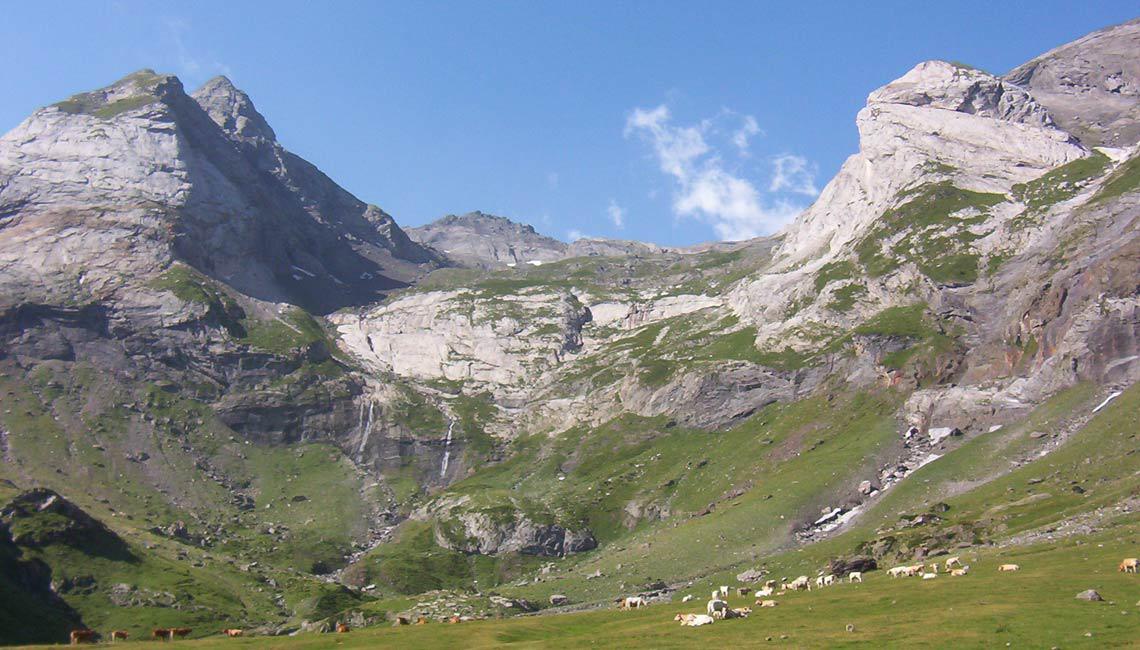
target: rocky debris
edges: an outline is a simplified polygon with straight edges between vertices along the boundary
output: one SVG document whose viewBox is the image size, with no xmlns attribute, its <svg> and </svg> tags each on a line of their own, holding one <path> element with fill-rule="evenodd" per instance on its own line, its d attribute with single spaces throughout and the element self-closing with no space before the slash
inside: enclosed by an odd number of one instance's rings
<svg viewBox="0 0 1140 650">
<path fill-rule="evenodd" d="M 1098 592 L 1092 589 L 1091 589 L 1078 593 L 1075 598 L 1079 600 L 1094 602 L 1100 602 L 1104 600 Z"/>
<path fill-rule="evenodd" d="M 736 575 L 737 582 L 748 583 L 753 583 L 761 581 L 767 573 L 765 571 L 758 569 L 750 569 Z"/>
<path fill-rule="evenodd" d="M 552 606 L 561 606 L 569 604 L 569 599 L 567 596 L 560 594 L 554 594 L 550 596 L 549 601 Z"/>
</svg>

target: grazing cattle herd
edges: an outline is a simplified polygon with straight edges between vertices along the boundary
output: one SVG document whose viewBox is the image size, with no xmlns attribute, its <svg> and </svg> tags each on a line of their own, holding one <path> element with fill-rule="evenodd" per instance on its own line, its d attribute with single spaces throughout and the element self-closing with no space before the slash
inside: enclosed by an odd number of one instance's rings
<svg viewBox="0 0 1140 650">
<path fill-rule="evenodd" d="M 748 607 L 731 607 L 727 601 L 730 591 L 729 585 L 723 585 L 712 591 L 704 614 L 690 613 L 679 613 L 673 618 L 683 626 L 698 627 L 708 625 L 720 620 L 749 617 L 753 610 Z M 959 556 L 946 558 L 941 567 L 938 563 L 895 566 L 885 572 L 890 577 L 920 577 L 923 581 L 938 578 L 940 570 L 954 577 L 967 576 L 971 567 L 962 563 Z M 755 606 L 762 608 L 776 607 L 779 602 L 768 597 L 784 595 L 788 591 L 811 591 L 813 582 L 808 576 L 802 575 L 789 582 L 780 582 L 779 591 L 776 591 L 777 580 L 767 580 L 760 589 L 755 590 Z M 190 636 L 192 628 L 153 628 L 151 638 L 158 641 L 170 641 Z M 96 631 L 88 629 L 71 630 L 69 638 L 71 645 L 95 643 L 100 635 Z M 649 604 L 645 596 L 635 595 L 615 599 L 620 610 L 632 610 L 644 608 Z M 843 583 L 842 577 L 820 571 L 814 581 L 815 586 L 820 589 Z M 1118 572 L 1136 574 L 1140 571 L 1140 558 L 1124 558 L 1118 565 Z M 847 574 L 847 584 L 863 583 L 863 571 L 852 571 Z M 245 636 L 243 630 L 238 628 L 227 628 L 220 631 L 222 635 L 232 638 Z M 111 642 L 129 639 L 128 631 L 114 630 L 109 634 Z M 997 572 L 1015 572 L 1020 570 L 1019 564 L 1005 563 L 997 566 Z M 351 632 L 348 625 L 338 621 L 332 627 L 340 634 Z M 743 597 L 752 593 L 752 587 L 736 587 L 736 595 Z M 398 626 L 412 624 L 407 616 L 397 616 L 394 624 Z M 425 625 L 429 620 L 421 615 L 413 624 Z M 453 615 L 447 622 L 458 623 L 464 619 Z M 684 603 L 691 601 L 695 596 L 688 594 L 680 600 Z"/>
<path fill-rule="evenodd" d="M 753 612 L 751 608 L 732 608 L 726 600 L 729 586 L 721 586 L 712 592 L 704 614 L 688 613 L 677 614 L 673 620 L 684 626 L 698 627 L 711 624 L 719 620 L 746 617 Z M 937 579 L 941 571 L 955 577 L 967 576 L 971 567 L 962 563 L 958 555 L 946 559 L 941 566 L 937 563 L 895 566 L 885 572 L 892 578 L 903 577 L 919 577 L 923 580 Z M 755 593 L 756 597 L 755 606 L 762 608 L 776 607 L 778 602 L 767 597 L 774 595 L 782 595 L 790 591 L 811 591 L 813 582 L 808 576 L 802 575 L 789 582 L 780 582 L 780 590 L 776 591 L 777 580 L 768 580 Z M 814 580 L 815 588 L 823 588 L 842 583 L 841 576 L 820 572 Z M 1140 573 L 1140 558 L 1125 558 L 1118 566 L 1119 572 Z M 847 583 L 863 583 L 863 571 L 850 571 L 847 576 Z M 998 572 L 1013 572 L 1021 570 L 1019 565 L 1007 563 L 997 566 Z M 737 587 L 737 595 L 744 596 L 752 590 L 747 587 Z M 690 594 L 683 597 L 681 602 L 689 602 L 694 597 Z M 853 631 L 855 626 L 847 625 L 848 631 Z"/>
</svg>

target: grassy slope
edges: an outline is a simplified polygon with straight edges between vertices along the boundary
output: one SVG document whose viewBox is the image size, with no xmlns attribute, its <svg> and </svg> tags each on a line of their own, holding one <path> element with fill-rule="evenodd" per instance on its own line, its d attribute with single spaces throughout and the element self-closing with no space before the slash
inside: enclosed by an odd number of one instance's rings
<svg viewBox="0 0 1140 650">
<path fill-rule="evenodd" d="M 531 646 L 679 647 L 711 643 L 754 645 L 768 637 L 801 646 L 868 647 L 931 645 L 942 647 L 991 647 L 1006 643 L 1034 647 L 1129 647 L 1136 639 L 1140 578 L 1115 571 L 1120 557 L 1136 555 L 1140 537 L 1140 516 L 1117 512 L 1118 517 L 1098 523 L 1098 532 L 1027 546 L 973 548 L 962 553 L 973 569 L 967 578 L 941 577 L 935 581 L 891 580 L 880 571 L 868 574 L 864 585 L 844 585 L 808 594 L 786 594 L 774 610 L 758 610 L 751 618 L 694 630 L 677 626 L 669 620 L 676 611 L 698 611 L 701 605 L 666 604 L 631 613 L 608 611 L 416 628 L 375 628 L 338 637 L 304 636 L 293 639 L 254 639 L 224 642 L 229 646 L 299 648 L 327 646 L 332 641 L 349 648 L 392 644 L 407 648 L 480 647 L 513 644 Z M 1140 387 L 1135 387 L 1113 402 L 1056 452 L 964 493 L 946 499 L 943 491 L 967 466 L 976 472 L 995 467 L 993 448 L 1030 445 L 1027 432 L 1060 427 L 1062 416 L 1091 406 L 1088 387 L 1075 387 L 1042 407 L 1021 424 L 976 438 L 922 469 L 880 501 L 863 525 L 831 541 L 768 558 L 766 563 L 773 576 L 812 574 L 833 553 L 852 548 L 879 520 L 888 521 L 892 512 L 921 508 L 934 498 L 950 504 L 949 520 L 987 521 L 995 534 L 1011 534 L 1116 501 L 1140 490 L 1136 459 Z M 683 593 L 704 594 L 715 583 L 731 584 L 733 568 L 697 582 Z M 1090 603 L 1074 600 L 1076 592 L 1096 588 L 1110 603 Z M 648 555 L 667 555 L 670 544 L 657 535 Z M 1012 575 L 995 572 L 997 563 L 1016 562 L 1024 569 Z M 1083 496 L 1064 489 L 1072 479 L 1089 487 Z M 221 641 L 202 641 L 193 647 L 212 647 Z M 1026 501 L 1030 491 L 1050 496 Z M 749 604 L 749 599 L 733 598 L 733 605 Z M 844 631 L 848 622 L 856 626 L 856 632 Z"/>
<path fill-rule="evenodd" d="M 250 625 L 297 618 L 320 618 L 354 603 L 339 590 L 293 570 L 309 571 L 315 561 L 338 561 L 367 524 L 366 504 L 360 498 L 363 480 L 334 447 L 323 443 L 276 448 L 242 444 L 199 403 L 178 398 L 152 387 L 133 392 L 106 380 L 91 368 L 80 367 L 67 374 L 56 373 L 46 364 L 26 377 L 7 369 L 0 377 L 4 406 L 0 419 L 16 462 L 0 464 L 0 477 L 24 489 L 42 484 L 58 491 L 120 534 L 135 552 L 135 560 L 101 558 L 87 551 L 58 544 L 24 554 L 24 559 L 42 559 L 52 567 L 54 580 L 92 575 L 99 586 L 94 594 L 67 593 L 64 598 L 90 625 L 113 625 L 141 634 L 148 626 L 175 624 L 219 626 L 219 621 Z M 121 608 L 110 605 L 108 591 L 117 582 L 137 586 L 147 597 L 168 592 L 188 606 L 180 610 L 167 606 Z M 208 478 L 195 465 L 201 457 L 253 494 L 256 508 L 245 513 L 236 508 L 227 489 Z M 148 532 L 151 527 L 163 527 L 184 520 L 192 534 L 207 535 L 218 526 L 223 532 L 212 547 L 204 548 Z M 288 529 L 280 539 L 262 532 L 270 524 Z M 128 457 L 145 451 L 151 458 L 139 463 Z M 238 568 L 253 561 L 261 566 L 248 572 Z M 272 599 L 279 595 L 285 607 Z"/>
<path fill-rule="evenodd" d="M 618 591 L 621 583 L 639 584 L 655 578 L 680 579 L 704 575 L 786 544 L 793 521 L 814 519 L 823 506 L 833 505 L 835 494 L 856 483 L 855 475 L 897 440 L 893 413 L 901 396 L 888 392 L 803 400 L 792 405 L 773 405 L 731 431 L 711 433 L 666 426 L 665 420 L 626 416 L 596 428 L 575 429 L 549 440 L 535 435 L 520 441 L 515 456 L 449 488 L 449 492 L 491 501 L 511 495 L 545 505 L 557 521 L 586 521 L 604 547 L 598 552 L 572 556 L 559 562 L 559 578 L 505 591 L 542 602 L 553 592 L 564 592 L 576 601 L 604 600 Z M 433 575 L 432 586 L 459 586 L 459 578 L 471 576 L 469 565 L 450 559 L 445 564 L 461 574 L 441 572 L 440 550 L 411 533 L 396 544 L 379 548 L 373 555 L 371 577 L 384 581 L 383 567 L 394 555 L 416 563 L 415 572 Z M 661 521 L 630 518 L 623 508 L 631 502 L 668 508 L 674 515 Z M 479 580 L 482 587 L 492 586 L 514 574 L 500 571 L 498 581 Z M 730 498 L 725 493 L 734 486 L 743 486 L 742 495 Z M 586 582 L 583 576 L 600 569 L 604 577 Z M 712 512 L 696 516 L 715 502 Z"/>
<path fill-rule="evenodd" d="M 986 648 L 1010 644 L 1021 647 L 1132 647 L 1136 638 L 1140 577 L 1118 573 L 1115 566 L 1121 555 L 1134 550 L 1140 524 L 1134 523 L 1076 542 L 1022 548 L 999 555 L 987 551 L 974 559 L 971 574 L 964 578 L 941 577 L 937 580 L 891 579 L 879 572 L 867 576 L 863 585 L 846 585 L 778 597 L 778 608 L 755 611 L 749 619 L 721 622 L 702 628 L 682 628 L 671 620 L 674 613 L 700 611 L 703 598 L 687 605 L 667 604 L 632 612 L 605 611 L 475 622 L 455 626 L 440 624 L 394 628 L 385 626 L 339 635 L 304 635 L 294 638 L 211 639 L 182 644 L 191 648 L 236 647 L 264 648 L 381 647 L 419 648 L 554 647 L 750 647 L 769 644 L 800 647 L 931 647 Z M 1096 588 L 1113 604 L 1077 601 L 1073 595 L 1085 589 Z M 1011 574 L 997 573 L 997 563 L 1018 562 L 1024 570 Z M 730 597 L 733 606 L 751 605 L 752 598 Z M 856 626 L 854 632 L 846 632 L 848 622 Z"/>
</svg>

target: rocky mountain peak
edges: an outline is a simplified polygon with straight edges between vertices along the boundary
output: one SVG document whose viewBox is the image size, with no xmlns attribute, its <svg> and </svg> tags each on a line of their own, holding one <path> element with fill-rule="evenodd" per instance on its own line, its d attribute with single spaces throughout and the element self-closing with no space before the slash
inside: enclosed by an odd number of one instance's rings
<svg viewBox="0 0 1140 650">
<path fill-rule="evenodd" d="M 244 138 L 260 138 L 272 141 L 276 141 L 276 135 L 263 116 L 257 111 L 248 95 L 239 89 L 226 76 L 218 76 L 211 79 L 191 95 L 211 118 L 218 125 L 229 135 Z"/>
<path fill-rule="evenodd" d="M 1048 52 L 1010 71 L 1004 78 L 1009 82 L 1025 88 L 1042 104 L 1048 108 L 1061 127 L 1077 136 L 1088 146 L 1126 147 L 1140 141 L 1140 18 L 1098 31 Z"/>
<path fill-rule="evenodd" d="M 74 95 L 67 99 L 50 106 L 46 110 L 56 110 L 68 114 L 92 115 L 106 119 L 111 118 L 121 113 L 149 105 L 161 100 L 167 100 L 173 96 L 181 96 L 185 94 L 180 80 L 172 75 L 160 74 L 150 69 L 143 69 L 130 74 L 103 88 Z"/>
<path fill-rule="evenodd" d="M 918 64 L 903 76 L 871 93 L 867 105 L 886 104 L 898 104 L 947 110 L 1044 127 L 1053 126 L 1053 120 L 1046 109 L 1038 104 L 1025 90 L 983 71 L 962 64 L 933 60 Z"/>
<path fill-rule="evenodd" d="M 459 263 L 475 266 L 494 266 L 551 261 L 564 257 L 567 247 L 565 243 L 539 233 L 530 225 L 516 222 L 507 218 L 478 211 L 474 211 L 461 215 L 447 215 L 425 226 L 408 229 L 408 235 L 414 240 L 440 250 Z"/>
</svg>

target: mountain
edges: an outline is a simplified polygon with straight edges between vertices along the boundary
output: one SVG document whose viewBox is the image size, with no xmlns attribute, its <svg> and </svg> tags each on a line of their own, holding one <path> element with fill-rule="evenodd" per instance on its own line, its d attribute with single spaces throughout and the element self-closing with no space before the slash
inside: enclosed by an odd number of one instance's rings
<svg viewBox="0 0 1140 650">
<path fill-rule="evenodd" d="M 936 582 L 939 596 L 912 601 L 913 614 L 926 620 L 952 599 L 969 634 L 993 634 L 972 588 L 1023 600 L 1026 611 L 1052 607 L 1057 574 L 1038 567 L 1130 553 L 1136 534 L 1136 431 L 1140 387 L 1140 149 L 1135 140 L 1135 21 L 1089 35 L 1001 76 L 952 62 L 926 61 L 871 93 L 856 118 L 861 144 L 808 210 L 771 238 L 679 249 L 611 240 L 556 241 L 522 224 L 480 213 L 449 217 L 405 233 L 379 208 L 363 204 L 281 145 L 247 96 L 222 77 L 187 96 L 176 78 L 144 72 L 37 112 L 0 142 L 0 503 L 0 586 L 44 627 L 0 640 L 55 640 L 76 624 L 131 629 L 193 624 L 197 631 L 239 625 L 267 634 L 376 625 L 394 615 L 496 617 L 564 602 L 589 608 L 636 591 L 656 602 L 753 577 L 869 571 L 859 605 L 814 601 L 820 617 L 856 617 L 891 588 L 872 568 L 962 555 L 984 567 L 1022 557 L 1036 564 L 1015 584 L 975 575 Z M 1035 630 L 1095 629 L 1124 638 L 1088 609 L 1052 609 L 1047 623 L 1014 617 L 1009 638 L 1044 643 Z M 1114 573 L 1079 564 L 1097 587 L 1130 594 Z M 1096 530 L 1099 551 L 1071 546 Z M 550 630 L 566 630 L 562 617 L 542 617 Z"/>
<path fill-rule="evenodd" d="M 568 245 L 555 239 L 537 233 L 532 226 L 517 223 L 505 218 L 476 211 L 459 216 L 448 215 L 427 225 L 408 229 L 408 235 L 417 242 L 435 249 L 464 264 L 490 268 L 556 260 L 564 256 Z"/>
<path fill-rule="evenodd" d="M 385 291 L 402 286 L 439 261 L 435 254 L 410 241 L 389 215 L 354 198 L 308 163 L 283 148 L 251 101 L 223 77 L 212 80 L 190 97 L 176 78 L 143 70 L 101 90 L 82 94 L 38 111 L 2 139 L 0 165 L 0 219 L 5 233 L 0 254 L 6 272 L 0 290 L 8 307 L 16 299 L 85 301 L 97 296 L 133 293 L 131 283 L 156 275 L 176 260 L 261 301 L 294 303 L 318 313 L 379 298 Z"/>
<path fill-rule="evenodd" d="M 1140 65 L 1135 54 L 1140 48 L 1140 20 L 1132 20 L 1124 24 L 1100 30 L 1071 43 L 1061 46 L 1014 69 L 1003 77 L 1009 82 L 1025 88 L 1050 111 L 1061 127 L 1078 137 L 1088 146 L 1129 147 L 1140 141 L 1140 121 L 1137 106 L 1140 95 Z"/>
</svg>

